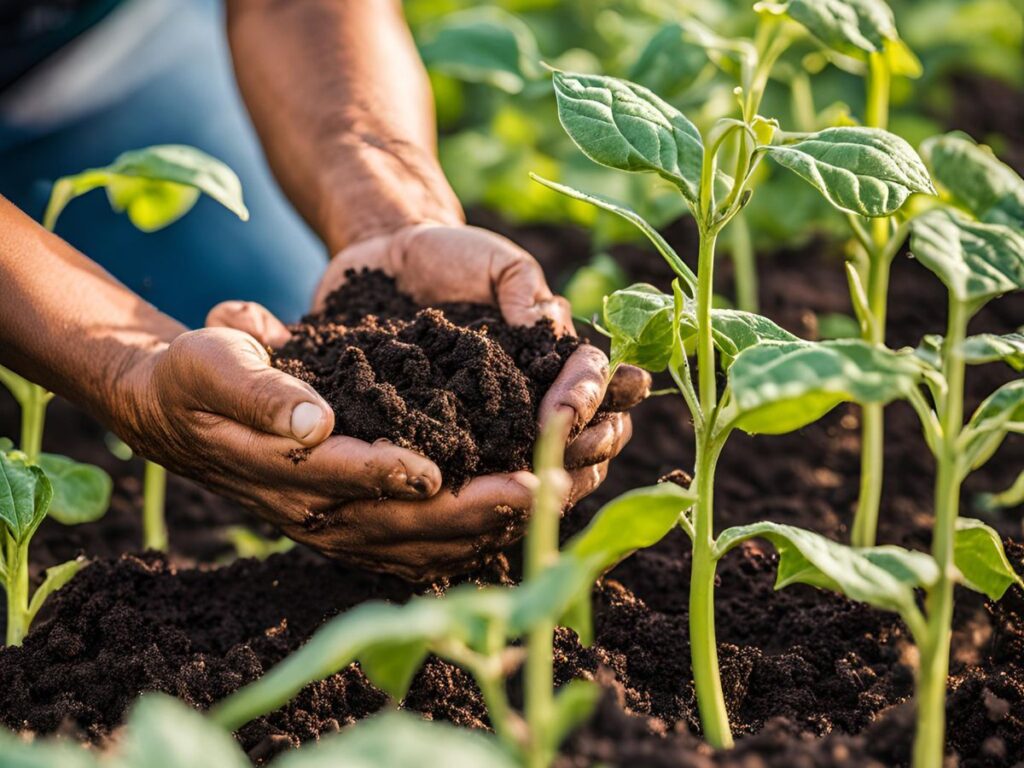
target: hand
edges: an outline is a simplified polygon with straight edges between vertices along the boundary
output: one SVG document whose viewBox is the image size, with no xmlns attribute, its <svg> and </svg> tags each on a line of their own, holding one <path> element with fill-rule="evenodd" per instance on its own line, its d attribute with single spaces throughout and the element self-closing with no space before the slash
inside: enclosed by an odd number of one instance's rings
<svg viewBox="0 0 1024 768">
<path fill-rule="evenodd" d="M 532 256 L 504 237 L 478 227 L 427 223 L 402 227 L 390 234 L 369 238 L 345 248 L 332 260 L 314 296 L 314 310 L 321 309 L 327 296 L 344 282 L 347 269 L 379 269 L 395 278 L 398 289 L 425 305 L 460 301 L 498 304 L 507 323 L 515 325 L 532 325 L 545 316 L 552 320 L 557 334 L 575 334 L 570 307 L 564 298 L 552 294 L 540 266 Z M 566 464 L 574 478 L 573 499 L 578 499 L 604 481 L 610 459 L 619 453 L 631 435 L 631 422 L 627 411 L 647 396 L 650 386 L 650 375 L 637 368 L 623 365 L 609 383 L 607 357 L 595 347 L 584 344 L 573 353 L 539 407 L 539 421 L 542 428 L 558 410 L 570 411 L 569 435 L 577 435 L 566 448 Z M 587 428 L 602 401 L 615 414 Z M 281 325 L 276 333 L 288 333 Z"/>
</svg>

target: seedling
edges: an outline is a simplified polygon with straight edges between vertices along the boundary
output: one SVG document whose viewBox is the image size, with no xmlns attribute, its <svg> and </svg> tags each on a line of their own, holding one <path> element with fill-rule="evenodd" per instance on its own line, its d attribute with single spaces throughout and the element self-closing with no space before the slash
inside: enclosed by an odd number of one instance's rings
<svg viewBox="0 0 1024 768">
<path fill-rule="evenodd" d="M 248 768 L 253 764 L 235 738 L 180 701 L 162 694 L 146 694 L 132 709 L 117 744 L 99 754 L 59 739 L 37 739 L 30 742 L 0 731 L 0 752 L 3 766 L 44 766 L 52 768 L 194 768 L 205 765 L 220 768 Z M 443 723 L 428 722 L 408 713 L 390 712 L 369 719 L 273 759 L 272 768 L 319 768 L 323 766 L 348 766 L 362 768 L 391 768 L 418 765 L 457 768 L 514 768 L 515 763 L 491 737 Z"/>
<path fill-rule="evenodd" d="M 803 427 L 843 401 L 880 404 L 909 396 L 921 374 L 921 363 L 907 353 L 899 354 L 857 339 L 812 343 L 801 340 L 759 315 L 740 311 L 711 309 L 716 238 L 752 197 L 751 178 L 765 155 L 810 181 L 834 207 L 871 217 L 889 216 L 914 192 L 933 191 L 926 169 L 911 147 L 900 138 L 879 129 L 841 127 L 805 135 L 781 132 L 776 121 L 756 115 L 769 67 L 764 64 L 752 68 L 739 93 L 744 108 L 744 119 L 722 118 L 704 136 L 684 115 L 644 87 L 611 77 L 554 72 L 554 83 L 561 124 L 580 149 L 595 162 L 624 171 L 655 173 L 675 185 L 694 216 L 700 238 L 696 276 L 655 229 L 634 211 L 613 201 L 536 177 L 538 182 L 619 215 L 641 228 L 676 274 L 671 295 L 641 284 L 610 295 L 604 305 L 604 330 L 611 338 L 611 364 L 633 363 L 653 372 L 668 370 L 686 401 L 693 419 L 696 445 L 695 485 L 698 499 L 694 514 L 679 520 L 694 542 L 690 603 L 691 648 L 695 685 L 705 736 L 714 746 L 729 747 L 732 740 L 719 678 L 714 629 L 713 590 L 717 557 L 713 529 L 713 489 L 715 465 L 729 435 L 737 427 L 749 432 L 780 433 Z M 740 152 L 733 177 L 719 170 L 719 154 L 734 135 L 739 137 Z M 720 394 L 716 375 L 718 353 L 729 379 Z M 692 374 L 687 353 L 696 349 L 697 375 Z"/>
<path fill-rule="evenodd" d="M 28 631 L 34 618 L 50 594 L 64 586 L 78 571 L 84 562 L 79 558 L 47 569 L 44 580 L 31 596 L 28 574 L 29 544 L 36 530 L 49 511 L 54 498 L 54 488 L 44 471 L 20 451 L 15 451 L 8 446 L 0 446 L 0 532 L 4 544 L 0 551 L 0 575 L 6 595 L 7 607 L 6 641 L 7 645 L 20 645 Z"/>
<path fill-rule="evenodd" d="M 245 221 L 250 216 L 242 198 L 241 184 L 235 173 L 222 162 L 193 147 L 181 145 L 157 145 L 123 153 L 109 166 L 90 169 L 58 179 L 54 184 L 43 221 L 47 229 L 54 231 L 60 214 L 73 199 L 99 188 L 105 189 L 111 206 L 116 212 L 125 212 L 133 225 L 145 232 L 153 232 L 168 226 L 183 216 L 195 205 L 201 193 L 205 193 Z M 166 469 L 147 460 L 144 475 L 143 527 L 145 549 L 167 550 L 168 540 L 165 513 Z M 26 383 L 31 390 L 48 395 L 34 385 Z"/>
<path fill-rule="evenodd" d="M 377 602 L 364 604 L 325 624 L 306 644 L 263 677 L 213 707 L 211 719 L 232 730 L 284 704 L 305 685 L 335 673 L 356 660 L 369 679 L 397 700 L 403 698 L 428 652 L 470 671 L 480 688 L 496 734 L 505 751 L 519 765 L 534 768 L 549 766 L 565 734 L 590 713 L 598 692 L 596 684 L 578 679 L 554 691 L 552 633 L 560 617 L 586 631 L 589 626 L 590 589 L 596 576 L 635 549 L 653 544 L 693 501 L 692 493 L 671 484 L 640 490 L 601 509 L 587 529 L 577 536 L 560 556 L 557 549 L 558 523 L 568 480 L 562 468 L 563 424 L 553 423 L 544 432 L 536 450 L 535 469 L 539 481 L 526 542 L 526 579 L 516 588 L 460 586 L 441 597 L 416 597 L 401 607 Z M 505 688 L 507 676 L 524 663 L 524 711 L 518 714 L 510 707 Z M 509 643 L 523 638 L 526 649 Z"/>
</svg>

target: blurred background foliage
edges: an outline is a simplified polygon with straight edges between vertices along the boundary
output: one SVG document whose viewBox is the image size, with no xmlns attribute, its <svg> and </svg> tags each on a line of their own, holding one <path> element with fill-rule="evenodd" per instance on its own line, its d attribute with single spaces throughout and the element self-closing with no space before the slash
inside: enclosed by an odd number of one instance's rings
<svg viewBox="0 0 1024 768">
<path fill-rule="evenodd" d="M 577 151 L 559 125 L 549 76 L 542 63 L 558 68 L 626 77 L 652 89 L 704 128 L 736 109 L 729 59 L 712 60 L 699 39 L 708 34 L 732 39 L 752 36 L 758 16 L 750 0 L 429 0 L 406 0 L 405 9 L 433 83 L 441 134 L 440 155 L 447 174 L 465 205 L 491 208 L 513 223 L 572 223 L 592 230 L 596 254 L 613 244 L 635 239 L 635 231 L 625 222 L 531 182 L 528 171 L 626 202 L 659 227 L 684 214 L 682 200 L 666 185 L 652 191 L 651 178 L 604 171 Z M 926 137 L 954 127 L 964 129 L 1020 170 L 1022 141 L 1006 133 L 1020 132 L 1021 94 L 1024 87 L 1024 6 L 1015 0 L 891 0 L 900 34 L 921 64 L 917 68 L 912 54 L 893 84 L 891 128 L 916 145 Z M 776 68 L 762 110 L 791 130 L 809 130 L 858 120 L 864 109 L 863 79 L 852 73 L 861 62 L 828 58 L 810 37 L 788 51 Z M 830 212 L 816 191 L 793 174 L 779 173 L 772 185 L 773 194 L 756 196 L 745 214 L 756 250 L 800 245 L 818 234 L 846 236 L 844 223 Z M 773 172 L 766 162 L 761 173 Z"/>
</svg>

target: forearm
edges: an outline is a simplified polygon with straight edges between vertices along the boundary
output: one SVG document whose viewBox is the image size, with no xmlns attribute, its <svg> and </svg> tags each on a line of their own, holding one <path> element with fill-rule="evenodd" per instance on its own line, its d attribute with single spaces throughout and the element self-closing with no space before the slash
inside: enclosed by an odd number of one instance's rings
<svg viewBox="0 0 1024 768">
<path fill-rule="evenodd" d="M 396 0 L 364 0 L 341 2 L 326 0 L 228 0 L 228 28 L 238 81 L 273 170 L 285 192 L 333 253 L 354 242 L 426 220 L 450 224 L 462 222 L 462 211 L 436 160 L 433 105 L 428 80 Z"/>
<path fill-rule="evenodd" d="M 109 425 L 124 418 L 122 411 L 131 407 L 127 397 L 127 376 L 145 357 L 162 348 L 185 329 L 120 284 L 105 271 L 55 235 L 48 232 L 0 196 L 0 364 L 82 406 Z"/>
</svg>

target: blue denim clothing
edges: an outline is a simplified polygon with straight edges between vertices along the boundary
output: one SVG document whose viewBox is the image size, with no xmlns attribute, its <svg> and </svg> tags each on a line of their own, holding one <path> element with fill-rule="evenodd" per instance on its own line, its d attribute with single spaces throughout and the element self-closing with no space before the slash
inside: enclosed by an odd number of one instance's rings
<svg viewBox="0 0 1024 768">
<path fill-rule="evenodd" d="M 245 223 L 205 196 L 183 219 L 158 232 L 147 234 L 135 230 L 125 216 L 114 214 L 100 190 L 73 201 L 59 220 L 58 233 L 154 305 L 193 328 L 202 325 L 206 312 L 220 300 L 241 299 L 260 301 L 285 321 L 293 321 L 306 311 L 327 259 L 324 248 L 284 198 L 272 177 L 235 85 L 220 6 L 209 0 L 130 0 L 0 96 L 0 193 L 36 219 L 42 216 L 53 178 L 110 162 L 122 151 L 160 143 L 192 144 L 227 163 L 240 176 L 251 219 Z"/>
</svg>

